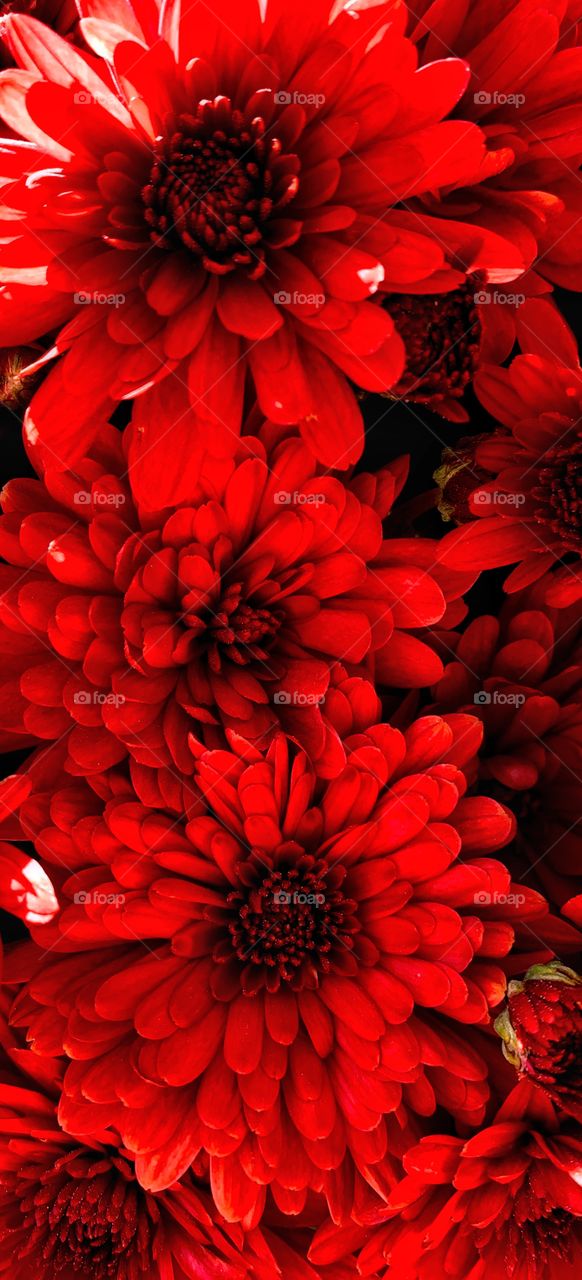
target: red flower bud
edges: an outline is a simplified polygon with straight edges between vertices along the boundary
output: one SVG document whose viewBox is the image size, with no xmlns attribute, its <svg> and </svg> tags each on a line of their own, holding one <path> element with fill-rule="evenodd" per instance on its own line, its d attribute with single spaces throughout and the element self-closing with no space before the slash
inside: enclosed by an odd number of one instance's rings
<svg viewBox="0 0 582 1280">
<path fill-rule="evenodd" d="M 565 1111 L 581 1120 L 582 1110 L 580 1050 L 582 1043 L 582 978 L 574 971 L 557 961 L 543 965 L 535 965 L 528 970 L 523 980 L 509 982 L 507 1009 L 496 1019 L 495 1028 L 503 1040 L 503 1054 L 521 1073 L 541 1088 Z"/>
</svg>

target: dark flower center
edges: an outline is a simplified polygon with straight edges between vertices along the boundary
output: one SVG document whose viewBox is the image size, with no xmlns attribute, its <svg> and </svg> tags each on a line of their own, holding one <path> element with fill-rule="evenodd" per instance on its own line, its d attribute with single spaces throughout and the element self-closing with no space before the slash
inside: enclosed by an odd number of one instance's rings
<svg viewBox="0 0 582 1280">
<path fill-rule="evenodd" d="M 229 895 L 228 904 L 237 908 L 236 916 L 228 925 L 234 947 L 240 959 L 256 966 L 263 965 L 276 972 L 281 980 L 297 982 L 306 963 L 309 969 L 328 971 L 331 967 L 330 953 L 339 944 L 351 951 L 354 945 L 352 935 L 359 929 L 354 917 L 356 903 L 345 898 L 338 887 L 328 883 L 324 868 L 301 865 L 287 870 L 278 870 L 266 875 L 260 884 L 253 888 L 244 896 L 239 892 Z"/>
<path fill-rule="evenodd" d="M 519 992 L 509 999 L 510 1018 L 516 1018 L 516 1030 L 519 1040 L 523 1042 L 522 1069 L 540 1085 L 545 1087 L 569 1111 L 572 1104 L 580 1109 L 580 1088 L 582 1081 L 582 985 L 575 983 L 542 981 L 526 983 L 523 993 Z M 528 1015 L 530 1011 L 536 1023 L 529 1032 Z"/>
<path fill-rule="evenodd" d="M 551 1062 L 548 1062 L 548 1082 L 557 1081 L 560 1090 L 574 1089 L 577 1093 L 582 1087 L 582 1032 L 575 1032 L 554 1042 L 551 1048 Z M 538 1074 L 544 1083 L 542 1070 Z"/>
<path fill-rule="evenodd" d="M 392 318 L 406 349 L 406 372 L 392 394 L 423 402 L 438 401 L 448 398 L 459 399 L 478 368 L 481 333 L 478 309 L 475 303 L 475 285 L 470 282 L 453 292 L 438 296 L 394 295 L 385 298 L 384 305 Z"/>
<path fill-rule="evenodd" d="M 128 1170 L 126 1175 L 108 1158 L 95 1153 L 78 1150 L 66 1154 L 39 1175 L 35 1167 L 24 1164 L 11 1191 L 11 1203 L 19 1203 L 25 1237 L 16 1256 L 31 1258 L 31 1275 L 37 1280 L 53 1280 L 63 1271 L 73 1271 L 96 1280 L 129 1280 L 150 1274 L 153 1223 L 143 1195 Z"/>
<path fill-rule="evenodd" d="M 218 672 L 224 658 L 242 666 L 254 662 L 266 662 L 269 644 L 279 629 L 281 619 L 267 608 L 256 607 L 242 600 L 242 584 L 233 584 L 225 593 L 216 612 L 212 614 L 207 627 L 208 645 L 208 661 L 211 669 Z"/>
<path fill-rule="evenodd" d="M 519 823 L 524 826 L 529 823 L 536 822 L 541 819 L 544 803 L 543 797 L 532 790 L 526 790 L 518 792 L 511 792 L 508 788 L 496 787 L 490 792 L 497 798 L 503 796 L 502 802 L 512 809 Z M 496 785 L 492 783 L 492 788 Z"/>
<path fill-rule="evenodd" d="M 153 242 L 165 249 L 183 245 L 200 259 L 205 268 L 214 274 L 224 274 L 243 267 L 252 278 L 259 278 L 266 269 L 264 236 L 267 224 L 274 213 L 292 199 L 298 188 L 296 156 L 283 156 L 281 143 L 275 136 L 268 137 L 264 120 L 258 115 L 250 121 L 241 111 L 233 110 L 229 98 L 219 97 L 212 101 L 200 101 L 195 115 L 185 114 L 177 117 L 173 133 L 158 140 L 149 180 L 143 191 L 146 218 Z"/>
<path fill-rule="evenodd" d="M 511 1277 L 522 1272 L 524 1257 L 528 1268 L 527 1275 L 533 1277 L 544 1277 L 547 1273 L 546 1268 L 558 1259 L 564 1262 L 572 1262 L 573 1237 L 572 1233 L 573 1223 L 572 1215 L 562 1208 L 556 1208 L 544 1213 L 541 1204 L 539 1216 L 534 1217 L 536 1206 L 527 1192 L 527 1217 L 519 1212 L 519 1201 L 516 1207 L 516 1212 L 510 1223 L 507 1256 L 507 1275 Z"/>
<path fill-rule="evenodd" d="M 535 512 L 536 518 L 551 529 L 571 551 L 582 552 L 582 436 L 575 440 L 560 444 L 546 453 L 537 476 L 537 481 L 532 490 L 532 496 L 539 505 Z"/>
<path fill-rule="evenodd" d="M 240 582 L 229 584 L 217 580 L 218 592 L 212 603 L 208 603 L 198 589 L 176 592 L 173 608 L 169 601 L 145 603 L 133 597 L 142 593 L 141 580 L 136 577 L 132 582 L 130 591 L 125 593 L 125 605 L 121 617 L 126 654 L 131 665 L 141 671 L 144 662 L 158 668 L 180 666 L 206 661 L 213 672 L 221 672 L 225 661 L 242 667 L 252 664 L 265 680 L 276 680 L 281 673 L 275 655 L 269 653 L 285 618 L 283 610 L 265 606 L 259 601 L 247 598 L 245 584 Z"/>
</svg>

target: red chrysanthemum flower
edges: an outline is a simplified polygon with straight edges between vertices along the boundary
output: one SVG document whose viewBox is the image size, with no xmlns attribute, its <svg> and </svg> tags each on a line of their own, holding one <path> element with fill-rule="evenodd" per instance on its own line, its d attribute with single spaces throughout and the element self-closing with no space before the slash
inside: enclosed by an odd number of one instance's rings
<svg viewBox="0 0 582 1280">
<path fill-rule="evenodd" d="M 505 990 L 502 961 L 513 943 L 515 922 L 531 920 L 537 937 L 547 908 L 541 896 L 525 888 L 514 894 L 507 869 L 485 855 L 510 840 L 514 825 L 506 810 L 486 797 L 465 797 L 465 776 L 457 767 L 473 757 L 480 740 L 475 719 L 420 719 L 405 735 L 383 724 L 347 740 L 347 767 L 332 783 L 319 783 L 307 758 L 280 736 L 264 758 L 243 743 L 241 759 L 226 752 L 202 752 L 197 781 L 207 806 L 184 826 L 179 815 L 148 809 L 118 775 L 106 806 L 80 782 L 64 790 L 55 782 L 23 804 L 20 821 L 61 884 L 63 910 L 55 922 L 32 930 L 37 948 L 7 959 L 7 981 L 31 977 L 15 1004 L 13 1014 L 39 1053 L 67 1053 L 73 1060 L 66 1074 L 60 1121 L 73 1133 L 113 1123 L 136 1158 L 137 1175 L 149 1189 L 167 1186 L 204 1150 L 210 1155 L 212 1192 L 223 1215 L 252 1224 L 260 1218 L 268 1185 L 282 1212 L 299 1213 L 309 1188 L 325 1193 L 336 1222 L 360 1214 L 372 1193 L 384 1196 L 393 1182 L 406 1124 L 442 1105 L 470 1123 L 480 1122 L 488 1096 L 485 1062 L 461 1033 L 466 1024 L 484 1024 Z"/>
<path fill-rule="evenodd" d="M 455 192 L 445 200 L 445 211 L 481 225 L 493 226 L 519 245 L 527 266 L 546 279 L 570 289 L 582 287 L 582 242 L 579 168 L 582 157 L 580 82 L 582 74 L 582 7 L 577 0 L 473 0 L 420 0 L 409 8 L 409 35 L 417 43 L 423 64 L 453 54 L 466 60 L 472 73 L 455 113 L 479 123 L 487 140 L 487 156 L 477 179 L 468 190 Z"/>
<path fill-rule="evenodd" d="M 398 1276 L 398 1280 L 435 1280 L 436 1276 L 460 1280 L 482 1280 L 486 1277 L 508 1276 L 511 1280 L 576 1280 L 582 1265 L 582 1141 L 580 1128 L 569 1125 L 561 1129 L 551 1103 L 528 1083 L 521 1083 L 512 1091 L 490 1125 L 468 1141 L 440 1134 L 425 1138 L 403 1158 L 407 1175 L 390 1196 L 389 1205 L 397 1216 L 385 1226 L 375 1230 L 359 1256 L 360 1275 Z"/>
<path fill-rule="evenodd" d="M 561 606 L 582 597 L 582 436 L 579 425 L 582 412 L 582 375 L 579 367 L 568 367 L 537 355 L 517 356 L 508 369 L 484 368 L 477 374 L 474 385 L 481 402 L 505 427 L 477 440 L 472 454 L 476 467 L 493 478 L 475 486 L 469 466 L 466 481 L 470 514 L 482 517 L 448 535 L 440 549 L 445 563 L 459 570 L 469 564 L 478 570 L 520 562 L 506 580 L 505 589 L 513 592 L 540 578 L 552 564 L 561 566 L 549 581 L 547 603 Z"/>
<path fill-rule="evenodd" d="M 60 1064 L 39 1059 L 16 1044 L 0 1054 L 0 1275 L 26 1280 L 154 1280 L 296 1280 L 320 1280 L 320 1274 L 307 1265 L 286 1240 L 270 1230 L 266 1235 L 255 1229 L 248 1233 L 221 1218 L 208 1194 L 191 1175 L 156 1196 L 139 1187 L 129 1155 L 109 1134 L 87 1135 L 77 1142 L 61 1129 L 56 1116 L 61 1079 Z"/>
<path fill-rule="evenodd" d="M 319 476 L 308 448 L 297 437 L 278 442 L 243 436 L 234 459 L 190 469 L 190 504 L 157 514 L 140 512 L 135 505 L 122 454 L 122 435 L 110 432 L 73 473 L 47 471 L 43 480 L 10 481 L 5 490 L 0 548 L 10 564 L 1 570 L 0 623 L 4 672 L 4 706 L 0 716 L 4 749 L 66 737 L 69 772 L 95 775 L 130 754 L 143 767 L 190 775 L 195 767 L 188 735 L 220 747 L 232 731 L 265 747 L 278 725 L 304 746 L 323 773 L 336 773 L 345 761 L 341 738 L 379 719 L 378 700 L 365 675 L 398 687 L 426 686 L 440 677 L 442 662 L 421 638 L 422 628 L 441 619 L 449 597 L 459 596 L 474 575 L 450 573 L 434 563 L 434 544 L 426 539 L 382 539 L 382 522 L 403 482 L 406 467 L 396 462 L 375 476 L 361 474 L 345 485 L 331 476 Z"/>
<path fill-rule="evenodd" d="M 411 294 L 393 296 L 386 299 L 385 305 L 404 344 L 406 356 L 405 371 L 388 395 L 426 406 L 451 421 L 466 421 L 468 415 L 460 402 L 467 387 L 471 383 L 480 364 L 483 339 L 483 325 L 477 281 L 469 281 L 456 290 L 431 296 Z"/>
<path fill-rule="evenodd" d="M 527 877 L 531 866 L 551 899 L 562 903 L 572 892 L 572 877 L 582 875 L 582 843 L 579 796 L 582 774 L 582 627 L 578 605 L 553 610 L 543 603 L 551 589 L 552 575 L 548 575 L 532 587 L 507 601 L 497 619 L 487 615 L 473 620 L 463 632 L 435 632 L 436 651 L 445 659 L 444 675 L 433 689 L 434 711 L 470 710 L 482 720 L 485 736 L 479 758 L 479 775 L 486 788 L 512 809 L 518 818 L 516 849 L 523 862 L 523 872 Z"/>
<path fill-rule="evenodd" d="M 546 1092 L 553 1102 L 578 1120 L 582 1120 L 581 1063 L 582 1041 L 582 978 L 572 969 L 558 962 L 532 966 L 521 980 L 513 980 L 509 983 L 506 1009 L 495 1021 L 495 1028 L 503 1040 L 503 1050 L 507 1059 L 523 1075 Z"/>
<path fill-rule="evenodd" d="M 470 416 L 462 401 L 466 390 L 483 364 L 502 364 L 518 343 L 521 352 L 543 355 L 574 366 L 578 363 L 575 337 L 551 298 L 542 296 L 551 288 L 529 271 L 512 286 L 485 285 L 476 277 L 451 292 L 427 296 L 412 294 L 388 297 L 384 303 L 405 345 L 406 365 L 404 373 L 387 396 L 425 405 L 449 421 L 467 422 Z"/>
<path fill-rule="evenodd" d="M 413 288 L 405 296 L 386 299 L 386 305 L 406 346 L 406 370 L 392 392 L 429 407 L 452 421 L 468 421 L 461 396 L 482 362 L 504 362 L 517 340 L 522 350 L 569 361 L 567 326 L 543 296 L 556 282 L 568 288 L 582 288 L 581 198 L 578 171 L 582 154 L 579 83 L 582 72 L 578 0 L 572 5 L 563 0 L 544 5 L 537 0 L 472 0 L 469 10 L 466 0 L 421 0 L 409 9 L 409 36 L 417 43 L 422 63 L 454 54 L 466 60 L 472 74 L 454 114 L 474 120 L 484 130 L 488 155 L 469 188 L 438 199 L 433 208 L 440 214 L 495 228 L 518 245 L 529 269 L 514 287 L 486 284 L 475 278 L 451 294 L 426 297 Z M 430 197 L 424 196 L 425 207 L 431 208 Z"/>
<path fill-rule="evenodd" d="M 375 292 L 440 292 L 455 288 L 476 271 L 507 281 L 525 269 L 522 254 L 504 234 L 460 219 L 439 219 L 438 202 L 424 203 L 425 195 L 472 181 L 485 155 L 482 134 L 476 125 L 443 119 L 457 103 L 469 76 L 464 62 L 448 58 L 417 71 L 417 52 L 404 34 L 405 8 L 390 2 L 372 6 L 304 0 L 290 12 L 286 0 L 270 0 L 261 16 L 256 0 L 225 0 L 218 10 L 162 6 L 159 36 L 152 28 L 150 5 L 113 4 L 104 24 L 101 5 L 83 4 L 82 30 L 92 55 L 73 49 L 29 17 L 7 19 L 8 46 L 22 70 L 6 72 L 0 87 L 0 104 L 6 121 L 27 140 L 24 148 L 5 146 L 4 204 L 14 210 L 1 256 L 6 303 L 5 342 L 25 341 L 60 328 L 53 354 L 65 353 L 33 401 L 27 420 L 27 439 L 51 466 L 80 458 L 103 419 L 120 400 L 140 395 L 134 411 L 133 457 L 140 483 L 161 484 L 170 448 L 181 455 L 201 438 L 216 457 L 231 452 L 239 430 L 247 370 L 264 414 L 285 426 L 299 421 L 304 438 L 323 464 L 346 468 L 358 458 L 362 444 L 361 414 L 345 376 L 370 391 L 385 391 L 403 372 L 404 347 L 386 310 L 369 300 Z"/>
</svg>

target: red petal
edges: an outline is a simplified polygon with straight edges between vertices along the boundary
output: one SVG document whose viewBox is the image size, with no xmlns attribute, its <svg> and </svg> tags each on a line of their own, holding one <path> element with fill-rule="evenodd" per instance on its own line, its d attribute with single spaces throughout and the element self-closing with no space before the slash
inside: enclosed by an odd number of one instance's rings
<svg viewBox="0 0 582 1280">
<path fill-rule="evenodd" d="M 233 1070 L 246 1075 L 254 1071 L 261 1059 L 264 1022 L 263 1006 L 261 998 L 242 995 L 232 1003 L 229 1010 L 223 1051 L 226 1062 Z"/>
<path fill-rule="evenodd" d="M 14 846 L 0 840 L 0 904 L 4 909 L 31 924 L 43 924 L 53 918 L 59 909 L 59 904 L 50 880 L 38 862 Z"/>
</svg>

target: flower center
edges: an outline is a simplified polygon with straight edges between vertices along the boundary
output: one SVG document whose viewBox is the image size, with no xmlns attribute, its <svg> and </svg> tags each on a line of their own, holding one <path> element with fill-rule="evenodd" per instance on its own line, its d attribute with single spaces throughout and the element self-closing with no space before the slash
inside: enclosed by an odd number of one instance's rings
<svg viewBox="0 0 582 1280">
<path fill-rule="evenodd" d="M 156 245 L 167 248 L 183 245 L 200 259 L 207 270 L 215 274 L 225 274 L 239 267 L 245 269 L 252 278 L 258 278 L 266 271 L 265 250 L 265 230 L 272 215 L 291 200 L 298 190 L 296 157 L 283 155 L 281 142 L 275 137 L 267 137 L 265 122 L 260 116 L 249 121 L 239 110 L 233 110 L 229 98 L 219 97 L 212 101 L 200 101 L 195 115 L 184 114 L 176 118 L 173 134 L 158 140 L 149 180 L 142 193 L 150 235 Z"/>
<path fill-rule="evenodd" d="M 332 967 L 330 954 L 338 943 L 350 951 L 354 944 L 352 935 L 359 929 L 354 917 L 356 904 L 344 897 L 337 885 L 328 883 L 324 868 L 313 864 L 313 859 L 304 859 L 304 864 L 290 869 L 273 871 L 245 896 L 238 892 L 229 895 L 228 903 L 236 908 L 236 915 L 228 924 L 233 946 L 240 959 L 255 966 L 264 966 L 277 974 L 279 980 L 293 981 L 295 985 L 302 985 L 302 970 L 317 968 L 327 972 Z"/>
<path fill-rule="evenodd" d="M 384 306 L 392 318 L 406 349 L 406 373 L 392 393 L 408 399 L 428 403 L 432 400 L 438 402 L 446 398 L 460 399 L 467 385 L 473 378 L 478 366 L 481 332 L 480 320 L 474 298 L 476 285 L 470 283 L 449 294 L 425 297 L 414 295 L 392 295 L 385 299 Z"/>
<path fill-rule="evenodd" d="M 539 1217 L 522 1216 L 519 1211 L 519 1199 L 509 1230 L 509 1246 L 506 1259 L 508 1276 L 521 1275 L 525 1255 L 528 1270 L 527 1274 L 533 1276 L 545 1276 L 547 1266 L 559 1259 L 564 1262 L 572 1261 L 572 1236 L 573 1218 L 565 1209 L 555 1208 L 544 1214 L 541 1204 Z M 535 1204 L 526 1190 L 528 1215 L 535 1213 Z"/>
<path fill-rule="evenodd" d="M 545 454 L 538 474 L 536 486 L 532 488 L 532 496 L 539 506 L 535 513 L 536 518 L 547 526 L 573 551 L 582 551 L 582 435 L 575 440 L 557 446 Z"/>
<path fill-rule="evenodd" d="M 29 1168 L 24 1166 L 11 1193 L 12 1203 L 19 1202 L 25 1239 L 18 1256 L 33 1259 L 35 1280 L 52 1280 L 63 1271 L 103 1280 L 124 1280 L 149 1274 L 152 1243 L 150 1233 L 152 1223 L 135 1181 L 115 1166 L 109 1158 L 96 1153 L 77 1150 L 68 1153 L 31 1181 Z"/>
<path fill-rule="evenodd" d="M 242 666 L 254 661 L 265 662 L 268 656 L 269 643 L 280 627 L 280 619 L 267 608 L 255 607 L 241 600 L 242 584 L 233 584 L 226 591 L 215 614 L 211 616 L 207 627 L 208 643 L 208 661 L 211 669 L 217 672 L 221 669 L 223 658 Z"/>
<path fill-rule="evenodd" d="M 554 1042 L 551 1048 L 551 1058 L 548 1062 L 547 1082 L 540 1071 L 540 1078 L 543 1083 L 556 1081 L 558 1093 L 570 1090 L 579 1091 L 582 1085 L 582 1032 L 573 1032 Z"/>
</svg>

